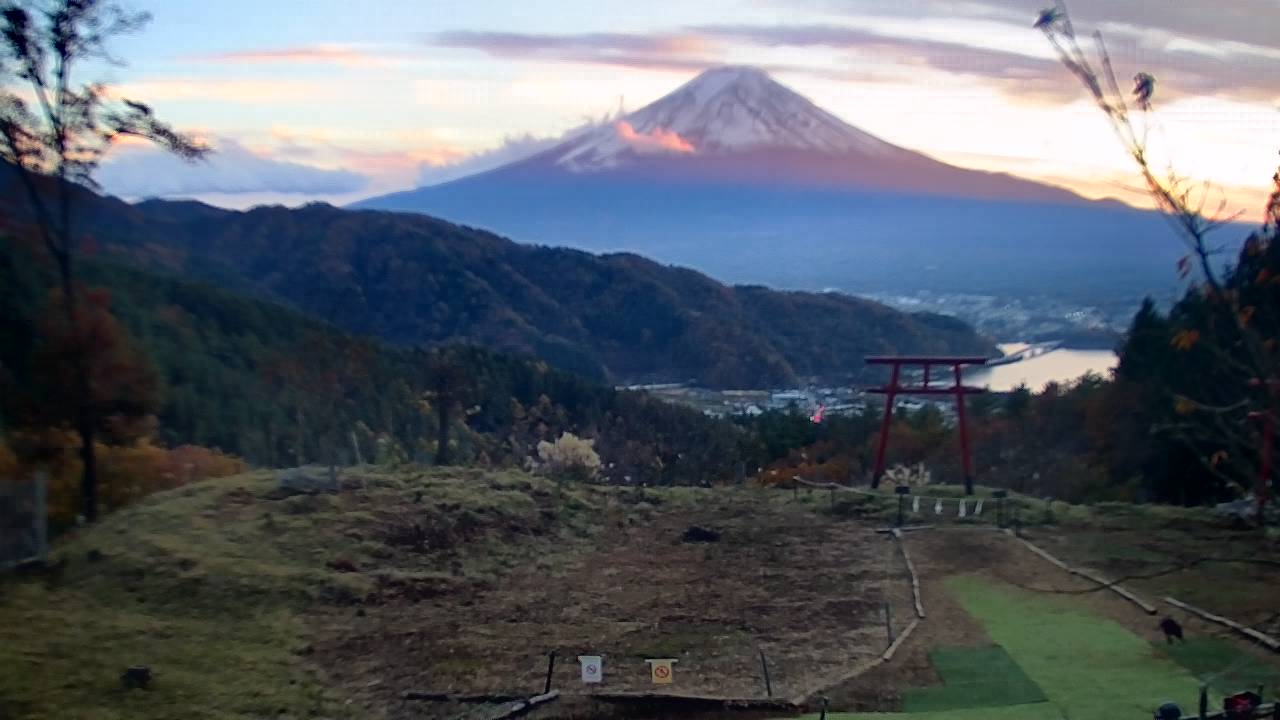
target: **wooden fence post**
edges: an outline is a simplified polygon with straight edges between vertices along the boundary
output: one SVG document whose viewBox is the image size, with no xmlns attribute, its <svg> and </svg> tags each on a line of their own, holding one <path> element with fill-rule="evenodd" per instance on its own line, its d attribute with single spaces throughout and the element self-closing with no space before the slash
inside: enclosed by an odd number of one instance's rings
<svg viewBox="0 0 1280 720">
<path fill-rule="evenodd" d="M 759 652 L 767 696 L 769 698 L 773 697 L 770 675 L 766 657 L 762 649 Z"/>
<path fill-rule="evenodd" d="M 543 694 L 547 694 L 551 692 L 552 677 L 557 651 L 553 649 L 550 652 L 548 656 L 548 665 Z"/>
<path fill-rule="evenodd" d="M 48 473 L 44 470 L 36 472 L 34 492 L 35 496 L 33 520 L 35 524 L 37 557 L 40 563 L 46 563 L 48 559 L 48 536 L 47 491 Z"/>
<path fill-rule="evenodd" d="M 891 620 L 891 608 L 887 599 L 884 603 L 884 610 L 886 629 L 888 642 L 887 646 L 892 646 L 895 639 L 894 637 Z"/>
</svg>

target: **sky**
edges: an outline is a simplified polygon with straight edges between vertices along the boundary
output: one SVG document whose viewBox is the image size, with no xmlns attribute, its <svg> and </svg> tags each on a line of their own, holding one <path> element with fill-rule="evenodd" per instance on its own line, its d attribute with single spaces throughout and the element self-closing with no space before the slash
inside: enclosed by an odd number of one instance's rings
<svg viewBox="0 0 1280 720">
<path fill-rule="evenodd" d="M 206 139 L 219 151 L 208 163 L 191 168 L 135 145 L 121 146 L 100 173 L 106 190 L 126 197 L 193 197 L 232 208 L 264 203 L 349 202 L 372 195 L 438 182 L 528 151 L 581 125 L 648 104 L 709 67 L 727 63 L 755 65 L 851 124 L 886 140 L 961 166 L 1008 172 L 1065 186 L 1091 197 L 1116 197 L 1141 205 L 1136 175 L 1110 129 L 1031 23 L 1047 0 L 376 0 L 361 3 L 333 0 L 130 0 L 128 6 L 154 15 L 145 31 L 115 40 L 111 49 L 128 64 L 91 70 L 119 95 L 149 102 L 163 118 Z M 1278 0 L 1071 0 L 1068 5 L 1079 30 L 1103 32 L 1122 81 L 1143 70 L 1157 77 L 1154 111 L 1144 119 L 1156 165 L 1213 185 L 1213 197 L 1258 218 L 1280 155 L 1280 17 Z"/>
</svg>

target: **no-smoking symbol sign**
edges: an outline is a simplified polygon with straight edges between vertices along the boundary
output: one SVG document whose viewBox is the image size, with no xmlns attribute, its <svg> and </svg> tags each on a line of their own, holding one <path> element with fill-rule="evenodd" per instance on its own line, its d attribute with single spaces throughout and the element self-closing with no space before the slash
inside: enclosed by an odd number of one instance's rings
<svg viewBox="0 0 1280 720">
<path fill-rule="evenodd" d="M 581 675 L 583 683 L 602 683 L 602 660 L 601 656 L 577 656 L 581 666 Z"/>
<path fill-rule="evenodd" d="M 673 681 L 673 665 L 677 660 L 668 658 L 666 659 L 649 659 L 645 661 L 651 666 L 651 681 L 655 684 L 671 684 Z"/>
</svg>

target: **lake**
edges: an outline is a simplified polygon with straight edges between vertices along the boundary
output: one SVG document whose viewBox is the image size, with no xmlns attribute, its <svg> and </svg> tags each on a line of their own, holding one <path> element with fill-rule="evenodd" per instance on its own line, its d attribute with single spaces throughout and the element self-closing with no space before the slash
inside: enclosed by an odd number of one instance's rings
<svg viewBox="0 0 1280 720">
<path fill-rule="evenodd" d="M 1119 361 L 1114 351 L 1059 349 L 1042 355 L 1015 363 L 974 370 L 965 374 L 966 383 L 983 387 L 999 392 L 1012 390 L 1022 383 L 1034 391 L 1038 391 L 1051 382 L 1067 383 L 1092 372 L 1106 377 Z M 1027 347 L 1026 343 L 1005 343 L 997 346 L 1006 354 L 1018 351 Z"/>
</svg>

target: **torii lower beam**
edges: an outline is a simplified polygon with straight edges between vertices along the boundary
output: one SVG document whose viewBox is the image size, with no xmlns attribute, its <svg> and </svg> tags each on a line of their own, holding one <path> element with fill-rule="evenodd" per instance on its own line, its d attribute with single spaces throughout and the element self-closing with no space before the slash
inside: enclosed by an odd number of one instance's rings
<svg viewBox="0 0 1280 720">
<path fill-rule="evenodd" d="M 868 389 L 868 393 L 885 394 L 886 400 L 871 487 L 877 488 L 884 471 L 885 458 L 895 402 L 897 395 L 954 396 L 957 408 L 958 433 L 961 448 L 966 494 L 973 495 L 973 479 L 964 399 L 966 395 L 984 393 L 985 389 L 963 385 L 962 372 L 965 366 L 986 365 L 986 358 L 967 356 L 874 356 L 865 358 L 868 365 L 887 365 L 891 367 L 891 376 L 888 386 Z M 935 366 L 950 366 L 954 379 L 954 384 L 948 387 L 933 387 L 930 383 L 930 371 Z M 923 366 L 923 381 L 920 385 L 910 386 L 900 384 L 901 370 L 903 366 Z"/>
</svg>

